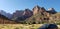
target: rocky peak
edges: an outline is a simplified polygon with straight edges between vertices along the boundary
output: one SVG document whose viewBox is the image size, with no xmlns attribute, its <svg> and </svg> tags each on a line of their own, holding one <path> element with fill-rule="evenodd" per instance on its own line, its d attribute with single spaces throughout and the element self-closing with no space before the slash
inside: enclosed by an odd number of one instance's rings
<svg viewBox="0 0 60 29">
<path fill-rule="evenodd" d="M 37 5 L 33 8 L 33 12 L 35 10 L 39 10 L 41 8 Z"/>
<path fill-rule="evenodd" d="M 40 8 L 38 5 L 34 7 L 33 10 L 33 15 L 37 14 L 39 12 Z"/>
<path fill-rule="evenodd" d="M 49 8 L 48 11 L 50 13 L 55 14 L 56 12 L 54 8 Z"/>
<path fill-rule="evenodd" d="M 34 7 L 33 10 L 33 15 L 44 12 L 46 11 L 44 7 L 39 7 L 38 5 Z"/>
<path fill-rule="evenodd" d="M 49 10 L 54 10 L 54 8 L 50 8 L 47 10 L 51 11 Z"/>
</svg>

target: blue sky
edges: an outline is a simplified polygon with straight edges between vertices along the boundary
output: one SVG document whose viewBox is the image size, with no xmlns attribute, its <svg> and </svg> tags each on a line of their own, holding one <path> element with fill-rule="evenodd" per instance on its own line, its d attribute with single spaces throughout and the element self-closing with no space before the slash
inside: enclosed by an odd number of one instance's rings
<svg viewBox="0 0 60 29">
<path fill-rule="evenodd" d="M 24 10 L 26 8 L 32 9 L 34 6 L 39 5 L 41 7 L 45 7 L 45 9 L 52 8 L 56 8 L 54 9 L 58 12 L 60 12 L 60 0 L 0 0 L 0 10 L 3 10 L 7 12 L 8 13 L 12 13 L 17 10 Z"/>
</svg>

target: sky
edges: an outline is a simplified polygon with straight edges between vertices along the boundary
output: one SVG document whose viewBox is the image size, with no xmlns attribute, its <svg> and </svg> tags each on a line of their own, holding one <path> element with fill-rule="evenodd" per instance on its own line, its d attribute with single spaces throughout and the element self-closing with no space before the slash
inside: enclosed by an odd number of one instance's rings
<svg viewBox="0 0 60 29">
<path fill-rule="evenodd" d="M 60 0 L 0 0 L 0 10 L 3 10 L 8 13 L 12 13 L 11 14 L 17 10 L 25 10 L 27 8 L 29 8 L 31 11 L 33 7 L 37 5 L 41 6 L 39 7 L 44 7 L 47 11 L 49 8 L 53 8 L 58 12 L 60 12 Z"/>
</svg>

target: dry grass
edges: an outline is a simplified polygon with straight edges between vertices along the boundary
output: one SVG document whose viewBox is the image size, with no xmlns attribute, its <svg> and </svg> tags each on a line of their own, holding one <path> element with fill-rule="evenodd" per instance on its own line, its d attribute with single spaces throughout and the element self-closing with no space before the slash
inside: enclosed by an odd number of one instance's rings
<svg viewBox="0 0 60 29">
<path fill-rule="evenodd" d="M 34 24 L 30 25 L 26 24 L 0 24 L 0 29 L 37 29 L 43 24 Z"/>
</svg>

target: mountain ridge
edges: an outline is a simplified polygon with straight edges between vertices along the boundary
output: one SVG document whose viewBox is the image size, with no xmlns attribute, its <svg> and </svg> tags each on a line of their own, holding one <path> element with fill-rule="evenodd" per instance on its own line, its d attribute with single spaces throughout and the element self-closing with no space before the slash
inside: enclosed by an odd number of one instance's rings
<svg viewBox="0 0 60 29">
<path fill-rule="evenodd" d="M 33 8 L 31 11 L 28 7 L 27 9 L 23 10 L 22 12 L 21 10 L 18 10 L 12 14 L 12 16 L 10 20 L 16 21 L 17 22 L 23 23 L 24 21 L 25 23 L 27 22 L 28 23 L 31 22 L 32 23 L 33 22 L 33 23 L 41 23 L 41 22 L 44 22 L 44 21 L 47 22 L 48 21 L 49 22 L 49 21 L 51 22 L 50 20 L 53 20 L 53 18 L 55 18 L 56 17 L 56 19 L 55 20 L 59 18 L 59 16 L 58 16 L 59 14 L 57 16 L 55 14 L 57 14 L 58 12 L 56 12 L 54 8 L 50 8 L 47 10 L 44 7 L 39 7 L 38 5 Z M 9 15 L 8 15 L 9 16 Z M 54 15 L 54 16 L 53 15 Z M 55 17 L 54 17 L 55 16 Z"/>
</svg>

